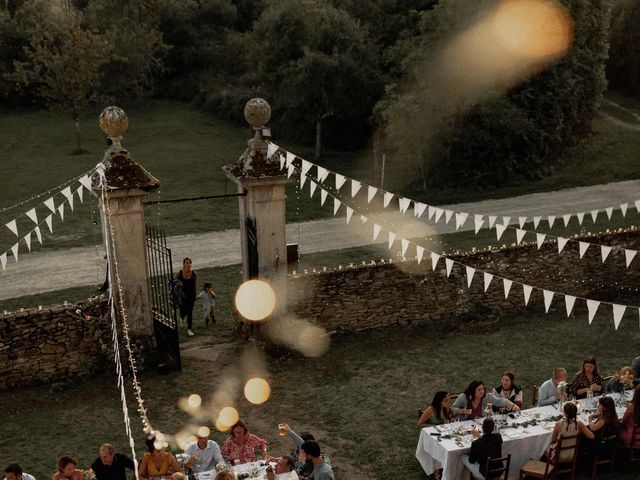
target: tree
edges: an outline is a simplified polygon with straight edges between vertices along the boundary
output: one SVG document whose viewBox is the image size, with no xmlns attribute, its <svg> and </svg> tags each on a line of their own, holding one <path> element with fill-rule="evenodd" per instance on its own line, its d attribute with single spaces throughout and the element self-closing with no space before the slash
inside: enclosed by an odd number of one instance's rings
<svg viewBox="0 0 640 480">
<path fill-rule="evenodd" d="M 628 95 L 640 97 L 640 2 L 633 0 L 617 0 L 614 5 L 610 35 L 610 53 L 607 65 L 607 77 L 611 88 Z"/>
<path fill-rule="evenodd" d="M 77 145 L 75 153 L 83 153 L 81 140 L 79 115 L 81 110 L 87 106 L 92 95 L 100 89 L 100 70 L 109 60 L 111 45 L 102 35 L 80 28 L 80 15 L 70 2 L 64 1 L 60 11 L 53 11 L 54 16 L 52 23 L 33 35 L 29 47 L 24 48 L 28 61 L 15 63 L 15 72 L 12 77 L 20 87 L 34 88 L 45 101 L 49 108 L 63 112 L 71 117 L 75 125 Z"/>
</svg>

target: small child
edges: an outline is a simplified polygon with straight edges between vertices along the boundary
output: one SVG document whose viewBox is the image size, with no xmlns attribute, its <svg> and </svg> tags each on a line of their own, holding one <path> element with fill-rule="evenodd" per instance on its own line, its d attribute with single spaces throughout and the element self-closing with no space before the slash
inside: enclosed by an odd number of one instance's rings
<svg viewBox="0 0 640 480">
<path fill-rule="evenodd" d="M 199 298 L 202 302 L 203 314 L 206 327 L 208 327 L 210 319 L 214 323 L 216 322 L 214 314 L 215 298 L 215 294 L 212 288 L 212 282 L 205 282 L 203 286 L 203 291 L 199 294 Z"/>
</svg>

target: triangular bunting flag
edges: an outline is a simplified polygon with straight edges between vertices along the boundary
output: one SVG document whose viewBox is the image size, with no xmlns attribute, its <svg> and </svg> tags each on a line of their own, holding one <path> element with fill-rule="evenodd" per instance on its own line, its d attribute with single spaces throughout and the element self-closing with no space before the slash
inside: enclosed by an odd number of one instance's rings
<svg viewBox="0 0 640 480">
<path fill-rule="evenodd" d="M 80 176 L 79 181 L 87 190 L 91 191 L 91 180 L 89 175 L 88 174 L 81 177 Z"/>
<path fill-rule="evenodd" d="M 593 210 L 590 212 L 593 223 L 596 223 L 599 210 L 595 209 L 597 210 Z"/>
<path fill-rule="evenodd" d="M 503 279 L 503 283 L 505 299 L 507 299 L 513 282 L 511 280 L 504 278 Z"/>
<path fill-rule="evenodd" d="M 467 266 L 465 268 L 466 271 L 467 283 L 468 288 L 472 287 L 471 286 L 472 280 L 476 270 L 474 268 Z"/>
<path fill-rule="evenodd" d="M 18 236 L 18 232 L 16 220 L 14 219 L 4 225 L 15 234 L 14 235 Z"/>
<path fill-rule="evenodd" d="M 587 303 L 588 311 L 588 321 L 589 325 L 591 325 L 597 310 L 600 304 L 600 302 L 592 300 L 587 300 L 586 303 Z"/>
<path fill-rule="evenodd" d="M 301 169 L 302 175 L 306 176 L 313 164 L 307 160 L 301 159 Z"/>
<path fill-rule="evenodd" d="M 426 204 L 419 202 L 414 202 L 414 215 L 416 218 L 420 218 L 423 214 L 427 206 Z"/>
<path fill-rule="evenodd" d="M 280 170 L 284 169 L 286 164 L 286 156 L 281 154 L 279 154 L 279 160 Z"/>
<path fill-rule="evenodd" d="M 64 207 L 65 203 L 63 201 L 58 207 L 58 212 L 62 221 L 64 221 Z"/>
<path fill-rule="evenodd" d="M 50 231 L 50 233 L 53 233 L 52 224 L 52 214 L 51 214 L 47 216 L 45 220 L 48 227 Z"/>
<path fill-rule="evenodd" d="M 288 165 L 287 169 L 287 178 L 290 178 L 293 173 L 295 169 L 295 167 L 293 163 L 292 163 Z"/>
<path fill-rule="evenodd" d="M 393 194 L 389 192 L 385 192 L 384 194 L 383 201 L 383 207 L 386 208 L 389 204 L 394 195 Z"/>
<path fill-rule="evenodd" d="M 602 245 L 601 248 L 601 252 L 602 262 L 603 264 L 611 251 L 613 247 L 609 246 Z"/>
<path fill-rule="evenodd" d="M 271 159 L 271 158 L 278 148 L 276 145 L 270 142 L 269 141 L 267 148 L 267 159 Z"/>
<path fill-rule="evenodd" d="M 29 253 L 31 250 L 31 238 L 32 232 L 29 232 L 24 238 L 24 240 L 28 248 Z"/>
<path fill-rule="evenodd" d="M 373 199 L 377 192 L 377 188 L 370 186 L 368 186 L 367 197 L 367 202 L 370 203 L 372 199 Z"/>
<path fill-rule="evenodd" d="M 534 215 L 533 220 L 534 229 L 537 229 L 540 222 L 541 218 L 540 216 L 535 216 Z"/>
<path fill-rule="evenodd" d="M 445 210 L 445 222 L 447 225 L 450 221 L 453 215 L 454 211 L 452 210 Z"/>
<path fill-rule="evenodd" d="M 438 223 L 444 212 L 444 210 L 440 208 L 436 208 L 435 211 L 435 223 Z M 447 224 L 451 218 L 451 214 L 450 216 L 448 212 L 445 216 L 445 220 Z M 449 212 L 454 213 L 451 211 L 446 211 Z"/>
<path fill-rule="evenodd" d="M 347 206 L 346 209 L 346 223 L 348 224 L 350 221 L 353 213 L 353 209 Z"/>
<path fill-rule="evenodd" d="M 516 228 L 516 236 L 517 244 L 520 244 L 526 232 L 527 231 L 518 228 L 517 230 Z"/>
<path fill-rule="evenodd" d="M 313 197 L 314 194 L 317 187 L 317 186 L 316 182 L 312 181 L 310 181 L 310 197 Z"/>
<path fill-rule="evenodd" d="M 468 213 L 460 212 L 455 214 L 456 220 L 456 230 L 458 230 L 465 222 L 468 216 Z"/>
<path fill-rule="evenodd" d="M 488 292 L 487 291 L 493 278 L 493 275 L 487 272 L 484 272 L 483 274 L 484 286 L 484 292 Z"/>
<path fill-rule="evenodd" d="M 80 203 L 83 203 L 83 195 L 84 189 L 82 185 L 76 189 L 76 192 L 80 201 Z"/>
<path fill-rule="evenodd" d="M 361 182 L 352 179 L 351 182 L 351 195 L 354 199 L 360 189 L 361 187 Z"/>
<path fill-rule="evenodd" d="M 37 226 L 34 229 L 34 231 L 38 240 L 41 245 L 42 243 L 42 238 L 40 228 L 41 227 Z"/>
<path fill-rule="evenodd" d="M 428 216 L 429 220 L 432 220 L 436 211 L 436 207 L 428 205 Z M 437 219 L 436 222 L 437 224 Z"/>
<path fill-rule="evenodd" d="M 620 209 L 623 217 L 627 216 L 626 215 L 627 210 L 628 206 L 628 203 L 622 203 L 624 204 L 620 204 Z"/>
<path fill-rule="evenodd" d="M 615 330 L 617 330 L 621 322 L 621 320 L 624 314 L 626 309 L 626 305 L 612 304 L 613 311 L 614 325 Z"/>
<path fill-rule="evenodd" d="M 588 243 L 579 241 L 579 254 L 580 258 L 584 258 L 583 257 L 588 248 L 590 244 Z"/>
<path fill-rule="evenodd" d="M 404 197 L 399 199 L 399 206 L 401 213 L 405 214 L 409 207 L 411 203 L 411 200 L 407 198 Z"/>
<path fill-rule="evenodd" d="M 605 209 L 608 219 L 610 220 L 612 216 L 613 211 L 613 207 L 608 207 Z"/>
<path fill-rule="evenodd" d="M 374 242 L 377 238 L 381 230 L 381 226 L 379 224 L 375 223 L 374 222 L 373 231 L 373 240 Z"/>
<path fill-rule="evenodd" d="M 328 194 L 327 190 L 321 189 L 321 207 L 324 204 Z"/>
<path fill-rule="evenodd" d="M 340 207 L 341 203 L 337 198 L 334 198 L 334 207 L 333 212 L 334 216 L 336 215 Z"/>
<path fill-rule="evenodd" d="M 454 261 L 448 258 L 445 258 L 446 272 L 447 277 L 449 277 L 454 263 Z"/>
<path fill-rule="evenodd" d="M 561 237 L 557 237 L 558 253 L 561 253 L 569 239 Z"/>
<path fill-rule="evenodd" d="M 527 219 L 527 217 L 524 217 L 520 216 L 519 218 L 518 216 L 519 223 L 519 227 L 522 229 L 526 223 Z"/>
<path fill-rule="evenodd" d="M 545 240 L 546 236 L 546 234 L 536 233 L 536 236 L 537 248 L 540 249 Z"/>
<path fill-rule="evenodd" d="M 567 227 L 572 215 L 570 214 L 564 214 L 563 216 L 564 226 Z"/>
<path fill-rule="evenodd" d="M 506 227 L 507 226 L 510 224 L 511 218 L 510 216 L 503 216 L 502 219 L 502 225 Z"/>
<path fill-rule="evenodd" d="M 402 248 L 401 252 L 401 256 L 404 258 L 408 247 L 409 245 L 409 241 L 405 239 L 401 239 L 401 244 Z"/>
<path fill-rule="evenodd" d="M 396 237 L 396 233 L 389 231 L 388 236 L 388 247 L 389 251 L 391 249 Z"/>
<path fill-rule="evenodd" d="M 0 262 L 2 266 L 3 271 L 5 271 L 6 267 L 7 260 L 7 256 L 6 252 L 0 255 Z"/>
<path fill-rule="evenodd" d="M 532 287 L 528 285 L 523 284 L 524 302 L 525 306 L 527 306 L 529 301 L 532 290 Z"/>
<path fill-rule="evenodd" d="M 500 240 L 501 237 L 506 229 L 507 228 L 503 225 L 501 224 L 497 224 L 495 225 L 496 229 L 497 240 Z"/>
<path fill-rule="evenodd" d="M 11 247 L 11 250 L 15 259 L 16 262 L 18 262 L 18 257 L 19 245 L 20 244 L 16 243 Z"/>
<path fill-rule="evenodd" d="M 38 223 L 37 213 L 35 208 L 32 208 L 32 209 L 26 212 L 25 214 L 37 225 Z"/>
<path fill-rule="evenodd" d="M 482 227 L 482 226 L 484 222 L 484 217 L 481 215 L 475 215 L 474 220 L 474 228 L 476 235 Z"/>
<path fill-rule="evenodd" d="M 574 296 L 569 295 L 565 295 L 565 304 L 567 315 L 567 317 L 569 317 L 572 311 L 573 307 L 575 303 L 576 297 Z"/>
<path fill-rule="evenodd" d="M 548 312 L 555 292 L 547 290 L 543 290 L 544 301 L 545 309 L 545 313 L 549 313 Z"/>
<path fill-rule="evenodd" d="M 323 183 L 326 179 L 329 173 L 329 171 L 323 167 L 317 166 L 317 178 L 320 183 Z"/>
<path fill-rule="evenodd" d="M 418 245 L 416 247 L 416 251 L 418 264 L 420 264 L 421 261 L 423 257 L 425 249 L 422 247 Z"/>
<path fill-rule="evenodd" d="M 70 207 L 73 212 L 73 193 L 70 186 L 66 186 L 61 192 L 67 199 L 69 202 Z"/>
<path fill-rule="evenodd" d="M 337 174 L 335 174 L 335 182 L 336 190 L 340 190 L 340 189 L 344 183 L 345 183 L 346 179 L 343 175 Z"/>
<path fill-rule="evenodd" d="M 637 252 L 636 250 L 625 249 L 625 255 L 626 267 L 628 268 L 635 256 L 636 256 Z"/>
<path fill-rule="evenodd" d="M 547 218 L 549 225 L 550 230 L 552 228 L 555 221 L 556 216 L 555 215 L 551 215 L 547 217 Z"/>
<path fill-rule="evenodd" d="M 293 161 L 296 159 L 295 155 L 290 152 L 287 151 L 286 154 L 286 164 L 287 168 L 290 168 L 291 165 L 293 165 Z"/>
<path fill-rule="evenodd" d="M 638 213 L 640 213 L 640 200 L 636 200 L 635 202 L 635 206 Z"/>
<path fill-rule="evenodd" d="M 436 267 L 438 262 L 441 257 L 442 256 L 434 252 L 431 252 L 432 267 L 432 271 L 435 271 Z"/>
<path fill-rule="evenodd" d="M 492 229 L 497 219 L 497 216 L 494 216 L 490 215 L 489 217 L 488 215 L 489 223 L 489 228 Z"/>
</svg>

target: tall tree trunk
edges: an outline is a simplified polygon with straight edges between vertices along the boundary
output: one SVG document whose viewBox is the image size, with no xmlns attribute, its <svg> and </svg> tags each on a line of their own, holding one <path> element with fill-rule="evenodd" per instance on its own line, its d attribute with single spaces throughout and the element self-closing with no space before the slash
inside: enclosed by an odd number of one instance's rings
<svg viewBox="0 0 640 480">
<path fill-rule="evenodd" d="M 321 154 L 322 134 L 322 124 L 323 116 L 321 116 L 317 119 L 316 124 L 315 146 L 314 153 L 314 160 L 319 160 Z"/>
</svg>

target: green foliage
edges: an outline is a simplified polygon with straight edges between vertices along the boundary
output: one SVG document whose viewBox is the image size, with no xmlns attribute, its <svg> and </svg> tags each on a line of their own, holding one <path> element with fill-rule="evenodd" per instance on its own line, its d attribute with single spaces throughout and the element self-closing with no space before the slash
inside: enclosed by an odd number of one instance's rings
<svg viewBox="0 0 640 480">
<path fill-rule="evenodd" d="M 631 96 L 640 97 L 640 3 L 636 0 L 617 0 L 614 5 L 612 15 L 611 30 L 609 39 L 610 43 L 610 53 L 607 65 L 607 77 L 612 88 Z"/>
</svg>

